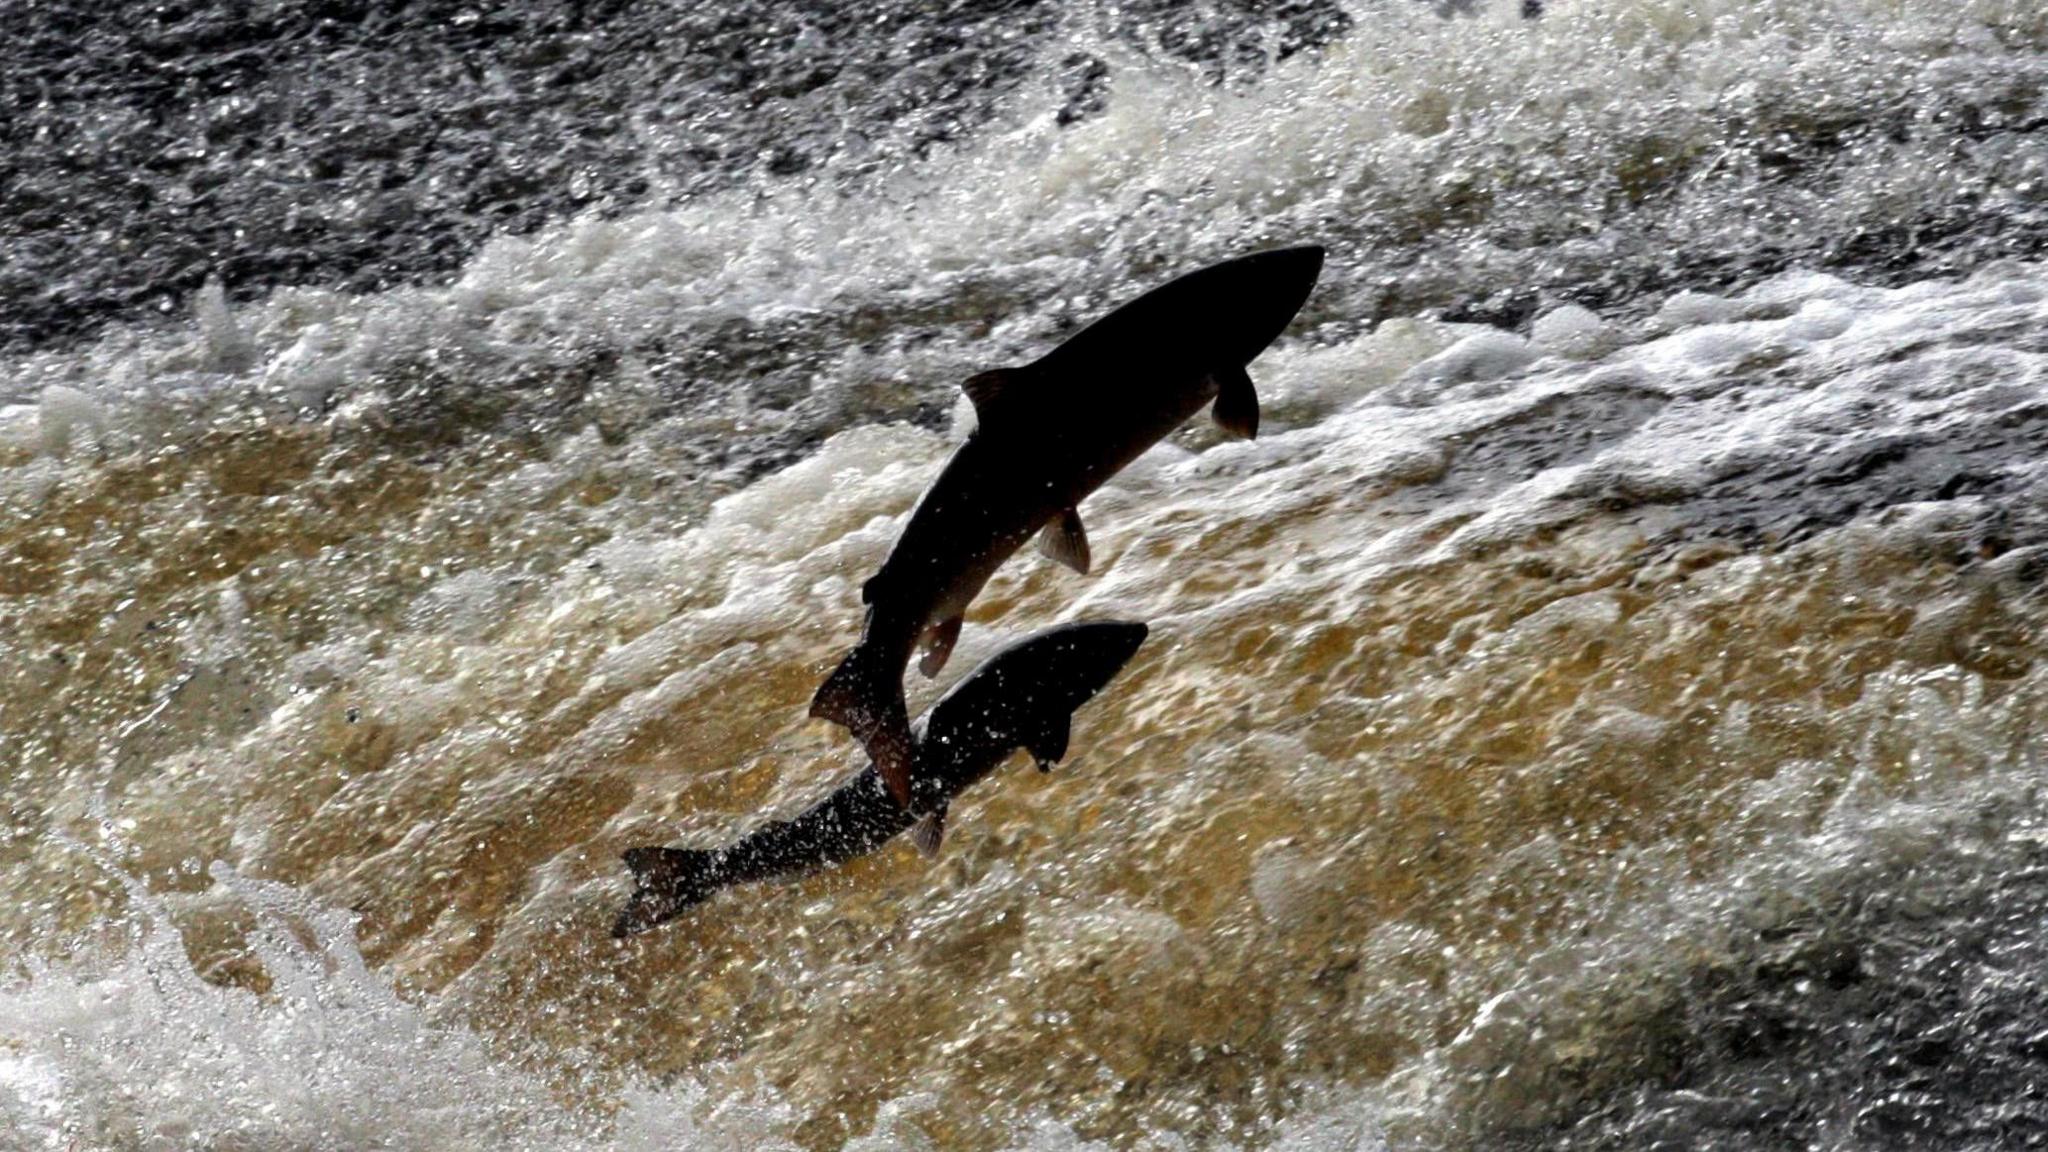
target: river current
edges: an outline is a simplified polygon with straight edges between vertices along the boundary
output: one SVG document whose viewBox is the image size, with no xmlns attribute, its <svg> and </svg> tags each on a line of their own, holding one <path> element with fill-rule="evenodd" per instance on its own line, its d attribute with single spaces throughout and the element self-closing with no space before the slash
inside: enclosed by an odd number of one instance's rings
<svg viewBox="0 0 2048 1152">
<path fill-rule="evenodd" d="M 1294 6 L 720 9 L 649 40 L 646 14 L 589 5 L 566 23 L 462 7 L 439 23 L 289 35 L 290 14 L 254 6 L 248 44 L 183 11 L 171 45 L 207 77 L 269 40 L 312 54 L 275 138 L 263 117 L 287 79 L 257 76 L 243 111 L 172 103 L 213 146 L 182 166 L 18 149 L 12 194 L 90 217 L 113 165 L 154 190 L 95 230 L 13 234 L 0 410 L 0 1149 L 912 1149 L 2013 1148 L 2048 1139 L 2048 667 L 2048 9 L 2021 0 L 1554 0 L 1541 6 Z M 711 845 L 811 802 L 862 765 L 844 732 L 803 716 L 811 690 L 858 633 L 860 586 L 971 419 L 958 381 L 1032 356 L 1145 285 L 1250 248 L 1327 245 L 1325 278 L 1290 332 L 1252 366 L 1266 417 L 1254 443 L 1193 423 L 1085 502 L 1093 575 L 1020 554 L 982 594 L 946 673 L 908 682 L 914 711 L 1007 640 L 1065 619 L 1144 619 L 1152 639 L 1077 719 L 1068 761 L 1042 776 L 1019 758 L 955 804 L 940 859 L 899 844 L 824 876 L 730 891 L 646 937 L 610 940 L 633 844 Z M 563 164 L 505 160 L 603 112 Z M 260 175 L 324 138 L 338 151 L 329 176 Z M 447 121 L 394 178 L 380 138 Z M 73 102 L 121 124 L 122 87 L 77 82 Z M 110 47 L 33 3 L 43 40 Z M 162 254 L 157 235 L 213 246 L 197 266 Z"/>
</svg>

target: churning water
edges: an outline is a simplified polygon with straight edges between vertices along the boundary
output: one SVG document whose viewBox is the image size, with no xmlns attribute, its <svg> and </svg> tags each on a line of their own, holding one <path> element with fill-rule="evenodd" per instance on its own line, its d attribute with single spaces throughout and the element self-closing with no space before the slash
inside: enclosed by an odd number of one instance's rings
<svg viewBox="0 0 2048 1152">
<path fill-rule="evenodd" d="M 24 124 L 99 125 L 17 150 L 11 196 L 58 212 L 56 232 L 9 234 L 9 350 L 0 364 L 0 931 L 0 1147 L 29 1149 L 1280 1148 L 2020 1146 L 2048 1138 L 2048 740 L 2048 232 L 2048 10 L 2029 0 L 1560 0 L 1447 13 L 1425 6 L 770 11 L 738 3 L 656 33 L 596 4 L 559 26 L 473 9 L 293 32 L 286 10 L 243 15 L 311 62 L 290 77 L 222 63 L 265 52 L 188 13 L 124 34 L 243 85 L 148 121 L 200 150 L 174 164 L 136 155 L 122 87 L 49 54 L 113 43 L 63 5 L 26 4 Z M 913 708 L 1011 637 L 1072 617 L 1146 619 L 1154 639 L 1077 721 L 1070 760 L 1047 777 L 1012 766 L 957 804 L 941 860 L 901 846 L 803 883 L 734 890 L 645 938 L 609 940 L 631 844 L 717 844 L 757 819 L 801 807 L 859 766 L 844 732 L 803 718 L 811 689 L 858 632 L 858 589 L 968 420 L 955 386 L 972 371 L 1028 358 L 1145 284 L 1248 248 L 1316 240 L 1333 256 L 1293 332 L 1252 366 L 1268 415 L 1254 444 L 1192 426 L 1088 501 L 1094 576 L 1020 556 L 988 588 L 942 685 L 911 684 Z M 109 166 L 150 192 L 94 229 L 62 230 L 102 209 Z M 194 272 L 161 252 L 196 235 L 215 245 Z"/>
</svg>

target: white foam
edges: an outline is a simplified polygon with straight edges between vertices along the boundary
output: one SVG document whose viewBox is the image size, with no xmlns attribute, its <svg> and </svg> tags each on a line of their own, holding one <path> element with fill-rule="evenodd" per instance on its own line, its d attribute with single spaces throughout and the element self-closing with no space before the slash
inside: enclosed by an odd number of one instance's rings
<svg viewBox="0 0 2048 1152">
<path fill-rule="evenodd" d="M 343 420 L 379 410 L 379 390 L 428 370 L 473 382 L 547 378 L 722 342 L 726 323 L 789 328 L 791 387 L 816 410 L 741 401 L 740 418 L 828 431 L 872 413 L 875 387 L 939 396 L 970 371 L 1044 346 L 1062 323 L 1125 292 L 1131 280 L 1275 241 L 1328 237 L 1332 221 L 1365 221 L 1365 235 L 1426 231 L 1484 191 L 1514 231 L 1547 229 L 1574 237 L 1530 254 L 1484 239 L 1446 242 L 1397 277 L 1435 294 L 1607 271 L 1624 241 L 1599 229 L 1623 227 L 1595 189 L 1639 178 L 1645 147 L 1732 158 L 1681 188 L 1665 223 L 1713 239 L 1756 226 L 1757 200 L 1784 185 L 1743 167 L 1738 125 L 1804 122 L 1816 91 L 1839 113 L 1897 108 L 1964 85 L 1989 107 L 2039 90 L 2037 58 L 1969 30 L 1997 25 L 2022 41 L 2041 27 L 2026 3 L 1991 3 L 1963 18 L 1939 0 L 1847 0 L 1821 8 L 1664 0 L 1586 0 L 1522 22 L 1500 4 L 1482 20 L 1439 21 L 1422 5 L 1392 5 L 1363 17 L 1361 34 L 1278 63 L 1255 89 L 1227 91 L 1133 53 L 1115 52 L 1107 111 L 1072 127 L 1012 115 L 969 143 L 850 195 L 821 183 L 781 183 L 613 218 L 586 217 L 485 246 L 451 285 L 358 296 L 294 288 L 231 311 L 216 283 L 198 293 L 192 332 L 114 334 L 85 351 L 39 354 L 0 365 L 0 399 L 25 399 L 60 385 L 134 422 L 143 399 L 218 397 Z M 1892 152 L 1872 141 L 1809 210 L 1811 228 L 1834 234 L 1896 221 L 1903 207 L 1966 195 L 1943 175 L 1946 139 L 1930 128 Z M 1385 282 L 1383 254 L 1338 243 L 1317 299 L 1318 316 L 1363 316 Z M 1730 302 L 1687 293 L 1668 302 L 1661 322 L 1681 326 L 1746 319 L 1768 296 Z M 846 337 L 861 314 L 917 316 L 930 341 Z M 590 418 L 636 425 L 652 406 L 608 385 L 593 389 Z M 750 367 L 714 383 L 738 395 L 760 381 Z"/>
<path fill-rule="evenodd" d="M 194 315 L 206 357 L 206 365 L 212 372 L 239 373 L 253 366 L 257 356 L 257 349 L 230 310 L 222 282 L 216 277 L 210 279 L 195 296 Z"/>
<path fill-rule="evenodd" d="M 796 1116 L 770 1094 L 719 1096 L 687 1077 L 658 1086 L 629 1078 L 574 1076 L 578 1098 L 602 1087 L 603 1107 L 578 1106 L 558 1081 L 518 1066 L 480 1037 L 399 995 L 363 962 L 347 914 L 324 909 L 283 885 L 249 880 L 216 863 L 214 880 L 257 915 L 256 953 L 272 987 L 264 994 L 208 983 L 187 961 L 167 905 L 124 876 L 139 919 L 128 951 L 66 967 L 36 965 L 0 986 L 0 1113 L 10 1149 L 238 1147 L 260 1151 L 305 1148 L 508 1149 L 514 1152 L 656 1152 L 703 1148 L 791 1152 Z M 1032 947 L 1052 950 L 1051 967 L 1086 970 L 1104 950 L 1140 952 L 1157 965 L 1174 965 L 1182 934 L 1169 918 L 1126 907 L 1035 920 Z M 1375 1122 L 1347 1098 L 1343 1106 L 1284 1121 L 1273 1146 L 1315 1152 L 1378 1148 Z M 916 1152 L 931 1145 L 918 1120 L 932 1102 L 914 1093 L 883 1102 L 868 1132 L 845 1145 L 863 1152 Z M 1025 1152 L 1103 1149 L 1049 1117 L 1023 1125 L 1010 1147 Z M 1158 1133 L 1168 1147 L 1182 1144 L 1172 1133 Z"/>
<path fill-rule="evenodd" d="M 0 463 L 19 464 L 21 459 L 41 449 L 44 444 L 41 413 L 38 405 L 19 404 L 0 406 Z"/>
<path fill-rule="evenodd" d="M 1622 335 L 1595 312 L 1582 306 L 1569 304 L 1553 310 L 1536 319 L 1532 326 L 1532 341 L 1547 353 L 1573 359 L 1595 359 L 1623 343 Z"/>
<path fill-rule="evenodd" d="M 63 456 L 80 436 L 96 436 L 104 431 L 107 417 L 101 406 L 83 392 L 63 385 L 52 385 L 42 390 L 39 405 L 39 427 L 44 448 L 52 455 Z"/>
<path fill-rule="evenodd" d="M 576 1110 L 547 1077 L 520 1070 L 466 1029 L 436 1021 L 428 1008 L 406 1001 L 369 969 L 356 947 L 349 915 L 321 908 L 284 886 L 248 880 L 217 864 L 213 876 L 258 916 L 257 952 L 272 989 L 263 995 L 206 982 L 189 965 L 167 906 L 124 877 L 139 918 L 132 947 L 104 964 L 33 968 L 0 987 L 0 1114 L 12 1148 L 298 1148 L 503 1149 L 560 1152 L 718 1147 L 784 1149 L 787 1116 L 773 1105 L 712 1097 L 694 1082 L 618 1085 L 624 1109 L 616 1119 Z"/>
<path fill-rule="evenodd" d="M 1397 402 L 1416 407 L 1461 398 L 1478 398 L 1497 393 L 1497 389 L 1456 387 L 1462 385 L 1489 385 L 1537 360 L 1539 354 L 1525 339 L 1504 331 L 1482 327 L 1463 336 L 1457 343 L 1412 367 L 1402 378 L 1394 395 Z"/>
<path fill-rule="evenodd" d="M 1744 317 L 1750 308 L 1740 301 L 1689 290 L 1674 294 L 1665 300 L 1654 316 L 1654 323 L 1666 329 L 1673 330 L 1697 325 L 1729 323 Z"/>
</svg>

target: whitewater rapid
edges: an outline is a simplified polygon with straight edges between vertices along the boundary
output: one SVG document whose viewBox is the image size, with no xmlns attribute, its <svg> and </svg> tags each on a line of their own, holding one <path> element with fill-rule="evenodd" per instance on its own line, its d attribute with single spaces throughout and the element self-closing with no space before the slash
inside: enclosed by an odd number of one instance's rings
<svg viewBox="0 0 2048 1152">
<path fill-rule="evenodd" d="M 184 318 L 0 360 L 0 941 L 0 1127 L 11 1148 L 887 1148 L 1636 1146 L 1707 1131 L 1731 1142 L 2022 1139 L 2041 1000 L 2025 968 L 2041 950 L 2042 573 L 2048 569 L 2048 271 L 2029 238 L 2048 190 L 2040 121 L 2048 22 L 2028 4 L 1614 2 L 1456 19 L 1389 12 L 1231 87 L 1094 41 L 1110 72 L 1101 113 L 1069 125 L 1020 95 L 972 139 L 854 187 L 773 180 L 492 240 L 450 280 L 373 292 L 200 290 Z M 735 891 L 637 942 L 609 940 L 630 844 L 716 845 L 757 819 L 798 810 L 859 766 L 841 732 L 804 719 L 804 701 L 858 629 L 858 588 L 971 418 L 956 381 L 1031 355 L 1140 286 L 1237 250 L 1308 239 L 1331 245 L 1330 271 L 1294 330 L 1254 365 L 1266 421 L 1253 444 L 1191 426 L 1087 502 L 1095 575 L 1013 560 L 978 601 L 946 679 L 910 684 L 913 710 L 1007 640 L 1061 619 L 1145 619 L 1154 639 L 1077 721 L 1070 760 L 1052 775 L 1007 769 L 957 804 L 942 860 L 895 849 L 802 883 Z"/>
</svg>

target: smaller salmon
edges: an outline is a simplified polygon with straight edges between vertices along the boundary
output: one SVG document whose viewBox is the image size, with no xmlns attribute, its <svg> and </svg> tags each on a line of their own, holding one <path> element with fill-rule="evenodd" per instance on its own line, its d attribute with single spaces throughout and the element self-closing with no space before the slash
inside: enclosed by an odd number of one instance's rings
<svg viewBox="0 0 2048 1152">
<path fill-rule="evenodd" d="M 1096 622 L 1071 624 L 1038 633 L 990 657 L 929 710 L 914 743 L 915 787 L 908 808 L 891 797 L 872 763 L 820 803 L 791 820 L 768 823 L 724 849 L 707 850 L 638 846 L 622 854 L 637 886 L 614 926 L 614 937 L 632 936 L 677 916 L 723 887 L 814 871 L 873 851 L 915 825 L 926 853 L 936 853 L 949 801 L 997 768 L 1015 749 L 1027 749 L 1044 771 L 1067 753 L 1072 714 L 1110 682 L 1141 646 L 1149 631 L 1143 623 Z"/>
</svg>

